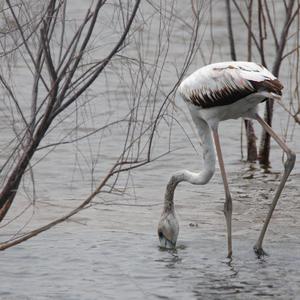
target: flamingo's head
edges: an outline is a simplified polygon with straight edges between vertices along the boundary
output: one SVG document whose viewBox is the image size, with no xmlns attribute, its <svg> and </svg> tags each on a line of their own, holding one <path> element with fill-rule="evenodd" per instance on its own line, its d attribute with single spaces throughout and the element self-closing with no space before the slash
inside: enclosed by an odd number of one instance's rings
<svg viewBox="0 0 300 300">
<path fill-rule="evenodd" d="M 174 249 L 176 245 L 178 235 L 179 231 L 179 224 L 175 215 L 175 213 L 172 209 L 172 211 L 164 212 L 163 213 L 159 222 L 158 227 L 158 234 L 160 243 L 160 247 L 168 249 Z"/>
</svg>

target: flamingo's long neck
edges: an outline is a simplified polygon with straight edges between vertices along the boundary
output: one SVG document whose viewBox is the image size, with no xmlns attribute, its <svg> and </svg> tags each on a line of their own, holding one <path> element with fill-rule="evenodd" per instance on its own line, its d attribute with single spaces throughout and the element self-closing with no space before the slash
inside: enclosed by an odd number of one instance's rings
<svg viewBox="0 0 300 300">
<path fill-rule="evenodd" d="M 166 188 L 164 206 L 164 211 L 174 210 L 174 193 L 177 185 L 182 181 L 186 181 L 192 184 L 203 185 L 209 182 L 215 171 L 215 167 L 216 157 L 210 129 L 206 122 L 200 119 L 193 118 L 197 128 L 200 138 L 202 142 L 203 154 L 203 166 L 202 170 L 198 173 L 193 172 L 186 170 L 177 171 L 170 179 Z"/>
</svg>

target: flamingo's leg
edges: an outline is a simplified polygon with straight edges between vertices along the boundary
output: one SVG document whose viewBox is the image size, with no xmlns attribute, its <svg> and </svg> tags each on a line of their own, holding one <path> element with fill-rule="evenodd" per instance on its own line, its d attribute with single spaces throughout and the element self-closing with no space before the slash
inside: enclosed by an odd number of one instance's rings
<svg viewBox="0 0 300 300">
<path fill-rule="evenodd" d="M 228 258 L 231 258 L 232 254 L 232 200 L 231 195 L 229 189 L 228 183 L 223 160 L 218 131 L 217 129 L 213 129 L 213 135 L 217 154 L 221 173 L 223 181 L 225 192 L 224 214 L 225 216 L 227 228 L 227 234 Z"/>
<path fill-rule="evenodd" d="M 261 125 L 264 128 L 283 150 L 287 154 L 287 159 L 284 165 L 284 170 L 282 178 L 279 185 L 277 189 L 269 211 L 258 239 L 254 247 L 255 251 L 259 256 L 264 254 L 262 247 L 262 243 L 273 212 L 275 208 L 282 191 L 289 176 L 294 166 L 296 157 L 295 153 L 288 148 L 288 147 L 281 139 L 265 121 L 256 113 L 256 119 Z"/>
</svg>

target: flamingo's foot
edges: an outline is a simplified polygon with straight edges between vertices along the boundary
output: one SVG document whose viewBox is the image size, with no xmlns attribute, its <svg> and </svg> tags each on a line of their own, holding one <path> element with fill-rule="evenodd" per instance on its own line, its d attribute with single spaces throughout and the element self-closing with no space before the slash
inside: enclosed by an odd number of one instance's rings
<svg viewBox="0 0 300 300">
<path fill-rule="evenodd" d="M 261 258 L 265 256 L 269 256 L 268 255 L 263 249 L 261 246 L 259 248 L 256 244 L 253 248 L 255 253 L 259 259 L 260 258 Z"/>
</svg>

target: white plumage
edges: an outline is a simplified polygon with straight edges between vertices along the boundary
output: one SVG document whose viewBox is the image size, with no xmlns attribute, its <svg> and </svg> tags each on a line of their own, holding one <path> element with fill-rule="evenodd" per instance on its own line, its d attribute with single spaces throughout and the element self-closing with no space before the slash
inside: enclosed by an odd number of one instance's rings
<svg viewBox="0 0 300 300">
<path fill-rule="evenodd" d="M 186 181 L 192 184 L 202 185 L 208 183 L 215 171 L 216 156 L 213 143 L 215 146 L 225 190 L 225 197 L 224 212 L 226 219 L 228 251 L 228 257 L 231 257 L 232 251 L 231 223 L 232 213 L 232 202 L 224 166 L 218 132 L 218 125 L 220 121 L 240 117 L 256 119 L 275 140 L 288 156 L 283 176 L 274 198 L 269 212 L 258 240 L 255 246 L 256 251 L 260 256 L 263 252 L 262 243 L 268 225 L 282 190 L 295 162 L 295 155 L 267 124 L 258 116 L 257 107 L 259 103 L 269 98 L 280 98 L 283 86 L 277 78 L 264 67 L 252 62 L 222 62 L 205 66 L 199 69 L 182 81 L 178 90 L 188 106 L 202 142 L 203 150 L 203 169 L 199 172 L 193 172 L 186 170 L 177 171 L 170 179 L 166 189 L 164 207 L 158 227 L 158 233 L 161 247 L 171 248 L 175 247 L 179 230 L 179 226 L 175 214 L 173 197 L 176 186 L 182 181 Z"/>
<path fill-rule="evenodd" d="M 245 86 L 249 85 L 249 81 L 262 81 L 266 79 L 273 80 L 277 78 L 264 67 L 255 63 L 251 62 L 242 62 L 232 61 L 230 62 L 223 62 L 207 65 L 199 69 L 183 80 L 179 88 L 179 92 L 184 95 L 188 94 L 188 90 L 196 90 L 200 88 L 206 89 L 210 89 L 214 91 L 222 88 L 228 84 L 234 87 Z"/>
<path fill-rule="evenodd" d="M 222 62 L 220 63 L 210 64 L 199 69 L 186 78 L 180 85 L 178 90 L 184 99 L 190 99 L 193 95 L 198 94 L 202 96 L 208 95 L 214 101 L 214 96 L 225 89 L 228 93 L 236 91 L 256 91 L 255 83 L 261 83 L 267 81 L 275 81 L 279 82 L 275 76 L 262 66 L 252 62 Z M 262 85 L 259 90 L 262 91 L 264 87 Z"/>
<path fill-rule="evenodd" d="M 256 107 L 258 103 L 268 98 L 278 98 L 281 94 L 281 90 L 283 87 L 278 79 L 264 67 L 252 62 L 222 62 L 205 66 L 199 69 L 186 78 L 180 85 L 178 90 L 182 97 L 188 105 L 193 116 L 197 114 L 200 118 L 206 121 L 212 128 L 217 126 L 218 122 L 226 119 L 242 117 L 252 118 L 257 111 Z"/>
</svg>

